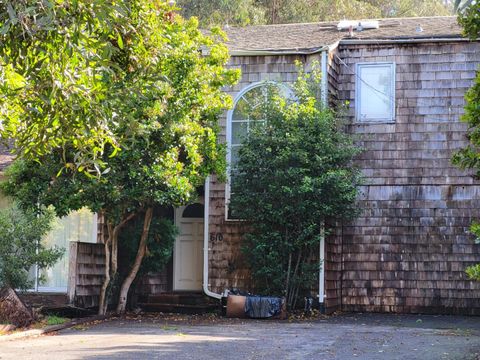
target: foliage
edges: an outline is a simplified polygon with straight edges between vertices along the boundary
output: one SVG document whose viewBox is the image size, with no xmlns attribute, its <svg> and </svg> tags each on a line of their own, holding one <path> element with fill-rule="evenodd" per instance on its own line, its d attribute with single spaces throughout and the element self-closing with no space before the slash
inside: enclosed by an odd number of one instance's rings
<svg viewBox="0 0 480 360">
<path fill-rule="evenodd" d="M 45 324 L 49 326 L 55 325 L 59 325 L 63 324 L 68 321 L 68 319 L 54 315 L 48 315 L 45 320 Z"/>
<path fill-rule="evenodd" d="M 65 167 L 75 167 L 98 174 L 106 161 L 106 157 L 128 144 L 124 144 L 125 135 L 142 135 L 146 127 L 156 127 L 155 123 L 146 121 L 141 127 L 134 121 L 137 117 L 182 119 L 205 117 L 206 124 L 214 111 L 226 105 L 227 97 L 214 90 L 220 84 L 227 83 L 236 76 L 218 65 L 226 62 L 227 56 L 220 33 L 215 31 L 211 37 L 203 35 L 198 29 L 195 20 L 186 21 L 172 12 L 174 8 L 160 0 L 149 2 L 137 0 L 122 2 L 103 0 L 55 1 L 18 0 L 0 2 L 0 96 L 5 99 L 0 108 L 1 123 L 0 134 L 6 139 L 13 139 L 16 151 L 24 158 L 37 159 L 57 149 L 74 156 L 62 159 Z M 210 48 L 210 55 L 202 58 L 202 47 Z"/>
<path fill-rule="evenodd" d="M 243 0 L 239 1 L 229 0 L 180 0 L 179 4 L 183 7 L 183 12 L 186 17 L 197 16 L 202 26 L 215 25 L 236 25 L 241 26 L 255 24 L 302 23 L 324 21 L 335 21 L 343 19 L 357 19 L 391 17 L 405 17 L 451 15 L 454 7 L 440 0 L 337 0 L 333 1 L 319 0 L 299 0 L 295 1 L 285 0 Z"/>
<path fill-rule="evenodd" d="M 469 7 L 463 8 L 461 13 L 459 13 L 458 18 L 459 23 L 463 28 L 464 34 L 470 38 L 475 40 L 479 37 L 480 33 L 480 4 L 476 3 L 472 3 Z"/>
<path fill-rule="evenodd" d="M 38 215 L 31 211 L 24 212 L 15 206 L 0 211 L 0 289 L 3 287 L 10 287 L 14 289 L 28 289 L 33 287 L 33 283 L 29 278 L 29 271 L 33 265 L 37 264 L 41 269 L 50 267 L 63 255 L 64 250 L 56 247 L 49 249 L 45 248 L 41 242 L 41 238 L 48 233 L 51 228 L 53 218 L 53 214 L 50 210 L 41 215 Z"/>
<path fill-rule="evenodd" d="M 265 294 L 286 295 L 289 305 L 294 306 L 299 293 L 311 287 L 318 273 L 318 262 L 312 261 L 312 254 L 317 254 L 323 225 L 326 220 L 349 218 L 355 214 L 354 203 L 358 192 L 359 172 L 351 165 L 352 157 L 360 151 L 353 145 L 351 137 L 343 132 L 338 116 L 320 105 L 315 96 L 315 92 L 319 87 L 318 76 L 312 76 L 301 71 L 295 87 L 295 101 L 287 100 L 277 95 L 274 85 L 269 85 L 268 100 L 263 111 L 267 121 L 252 127 L 239 152 L 239 161 L 233 172 L 231 206 L 232 214 L 248 222 L 250 230 L 245 237 L 244 251 L 256 283 L 256 291 Z M 318 74 L 318 66 L 314 66 L 314 74 Z"/>
<path fill-rule="evenodd" d="M 179 0 L 178 4 L 181 9 L 181 13 L 187 18 L 194 16 L 198 18 L 201 27 L 209 27 L 213 25 L 226 25 L 243 26 L 261 23 L 264 15 L 262 9 L 252 5 L 252 0 Z"/>
<path fill-rule="evenodd" d="M 456 13 L 461 13 L 466 10 L 469 6 L 473 4 L 473 0 L 454 0 L 453 3 L 453 11 Z"/>
<path fill-rule="evenodd" d="M 20 149 L 19 158 L 9 171 L 9 177 L 2 190 L 17 199 L 22 208 L 29 208 L 34 204 L 53 206 L 57 215 L 62 216 L 72 211 L 85 207 L 105 218 L 108 230 L 105 245 L 107 267 L 102 299 L 110 279 L 117 271 L 118 235 L 130 220 L 144 216 L 142 235 L 134 265 L 122 285 L 122 293 L 127 293 L 146 251 L 149 220 L 153 208 L 159 206 L 178 206 L 186 203 L 196 196 L 196 189 L 211 172 L 224 177 L 225 165 L 225 148 L 217 142 L 219 114 L 231 105 L 231 98 L 221 89 L 236 82 L 240 72 L 225 67 L 229 57 L 223 32 L 213 28 L 208 36 L 200 31 L 196 19 L 185 20 L 165 1 L 132 0 L 125 2 L 101 0 L 80 0 L 73 2 L 56 1 L 51 3 L 53 19 L 40 35 L 35 32 L 26 34 L 29 44 L 32 38 L 48 47 L 50 39 L 71 30 L 83 42 L 76 44 L 81 54 L 62 55 L 69 50 L 52 44 L 46 56 L 51 56 L 37 66 L 48 66 L 39 72 L 34 86 L 24 87 L 18 98 L 8 97 L 6 103 L 16 109 L 20 102 L 24 117 L 31 102 L 54 99 L 47 109 L 21 123 L 20 116 L 8 121 L 8 135 L 13 137 L 16 147 Z M 82 74 L 59 75 L 54 66 L 72 66 L 77 72 L 82 69 L 85 60 L 85 71 L 96 79 L 94 85 L 76 83 Z M 63 93 L 65 104 L 56 99 L 61 89 L 86 90 L 95 99 L 71 104 L 70 92 Z M 31 65 L 29 58 L 6 57 L 18 71 Z M 60 119 L 58 126 L 65 127 L 65 131 L 53 128 L 50 119 Z M 104 124 L 107 130 L 99 137 L 88 129 L 101 129 Z M 126 295 L 119 298 L 119 311 L 125 311 Z M 80 18 L 79 22 L 71 21 L 60 16 L 64 14 Z M 38 129 L 40 133 L 53 131 L 53 135 L 37 138 Z M 80 63 L 69 62 L 71 57 L 80 59 Z M 91 49 L 92 43 L 100 48 Z M 45 88 L 39 86 L 45 80 Z M 107 310 L 101 306 L 101 313 Z"/>
<path fill-rule="evenodd" d="M 480 174 L 480 72 L 477 71 L 475 80 L 473 85 L 467 92 L 465 98 L 466 102 L 464 115 L 462 116 L 461 120 L 467 123 L 469 127 L 467 136 L 469 143 L 466 147 L 455 153 L 452 159 L 453 163 L 463 169 L 472 169 L 478 178 Z M 472 39 L 476 40 L 480 33 L 480 4 L 475 3 L 470 6 L 463 12 L 459 16 L 459 23 L 464 27 L 464 33 Z M 470 279 L 480 280 L 480 264 L 478 264 L 467 268 L 466 273 Z M 474 222 L 470 228 L 471 233 L 476 236 L 476 242 L 479 243 L 480 235 L 480 223 Z"/>
<path fill-rule="evenodd" d="M 158 272 L 163 270 L 171 258 L 176 237 L 178 231 L 172 220 L 167 218 L 162 211 L 155 211 L 149 233 L 149 237 L 147 241 L 147 252 L 138 274 L 138 279 L 142 275 L 151 272 Z M 119 243 L 123 250 L 121 257 L 125 256 L 125 269 L 130 268 L 134 261 L 135 255 L 143 224 L 141 221 L 134 220 L 121 233 L 119 239 Z"/>
</svg>

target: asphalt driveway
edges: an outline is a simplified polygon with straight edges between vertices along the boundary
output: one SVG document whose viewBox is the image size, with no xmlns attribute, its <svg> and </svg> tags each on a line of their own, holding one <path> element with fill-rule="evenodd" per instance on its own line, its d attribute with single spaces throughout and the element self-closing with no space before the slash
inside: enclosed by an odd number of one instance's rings
<svg viewBox="0 0 480 360">
<path fill-rule="evenodd" d="M 118 319 L 90 326 L 65 330 L 57 334 L 28 339 L 0 342 L 0 359 L 33 359 L 37 360 L 72 359 L 264 359 L 403 359 L 480 359 L 480 318 L 470 317 L 372 315 L 354 314 L 333 317 L 323 320 L 295 322 L 281 321 L 265 321 L 211 320 L 194 324 L 159 318 Z"/>
</svg>

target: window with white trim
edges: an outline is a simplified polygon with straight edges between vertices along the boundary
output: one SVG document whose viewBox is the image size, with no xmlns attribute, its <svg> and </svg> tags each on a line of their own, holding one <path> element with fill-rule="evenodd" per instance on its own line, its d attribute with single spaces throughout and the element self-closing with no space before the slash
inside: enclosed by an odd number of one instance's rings
<svg viewBox="0 0 480 360">
<path fill-rule="evenodd" d="M 381 63 L 356 63 L 356 92 L 355 96 L 356 118 L 357 122 L 393 122 L 395 118 L 395 64 L 383 62 Z"/>
<path fill-rule="evenodd" d="M 268 103 L 271 98 L 279 95 L 288 98 L 292 98 L 293 94 L 291 90 L 285 85 L 273 82 L 264 82 L 255 84 L 249 86 L 239 93 L 234 102 L 233 110 L 229 111 L 227 121 L 227 134 L 228 152 L 227 156 L 228 168 L 228 179 L 226 191 L 226 211 L 228 220 L 237 218 L 231 212 L 227 206 L 232 195 L 231 190 L 231 185 L 235 180 L 236 165 L 239 159 L 239 151 L 245 138 L 253 127 L 257 126 L 261 126 L 267 122 L 268 118 Z"/>
</svg>

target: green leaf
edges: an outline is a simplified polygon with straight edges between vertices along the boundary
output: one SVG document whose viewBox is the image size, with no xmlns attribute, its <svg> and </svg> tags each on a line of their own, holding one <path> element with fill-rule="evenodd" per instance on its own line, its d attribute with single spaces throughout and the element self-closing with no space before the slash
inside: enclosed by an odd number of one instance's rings
<svg viewBox="0 0 480 360">
<path fill-rule="evenodd" d="M 117 41 L 118 45 L 120 49 L 124 49 L 123 39 L 122 38 L 121 34 L 118 34 Z"/>
</svg>

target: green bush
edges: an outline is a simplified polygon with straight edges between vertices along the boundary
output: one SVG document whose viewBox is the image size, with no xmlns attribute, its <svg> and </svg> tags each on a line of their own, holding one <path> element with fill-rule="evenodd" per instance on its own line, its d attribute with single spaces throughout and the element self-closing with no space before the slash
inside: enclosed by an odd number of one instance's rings
<svg viewBox="0 0 480 360">
<path fill-rule="evenodd" d="M 360 151 L 354 145 L 351 137 L 342 131 L 342 125 L 335 113 L 322 107 L 318 100 L 318 76 L 313 76 L 300 72 L 295 88 L 294 100 L 287 100 L 278 95 L 277 86 L 268 85 L 268 100 L 261 111 L 266 122 L 260 122 L 251 128 L 239 152 L 239 161 L 232 171 L 232 197 L 229 205 L 232 216 L 248 221 L 250 230 L 246 235 L 243 249 L 255 282 L 255 292 L 272 295 L 285 295 L 289 306 L 293 308 L 302 292 L 310 290 L 318 278 L 318 257 L 315 262 L 324 221 L 350 218 L 356 213 L 354 203 L 358 192 L 357 188 L 360 178 L 359 171 L 352 166 L 352 157 Z"/>
<path fill-rule="evenodd" d="M 3 287 L 10 287 L 14 289 L 27 289 L 32 287 L 33 283 L 29 278 L 29 271 L 32 266 L 36 264 L 42 269 L 52 266 L 63 254 L 64 250 L 56 247 L 49 249 L 45 248 L 41 243 L 42 237 L 47 234 L 51 227 L 53 216 L 52 211 L 47 211 L 41 214 L 36 214 L 31 211 L 23 211 L 14 206 L 0 211 L 0 289 Z"/>
<path fill-rule="evenodd" d="M 68 319 L 54 315 L 51 315 L 47 317 L 45 321 L 46 325 L 50 326 L 54 325 L 58 325 L 63 324 L 68 321 Z"/>
</svg>

